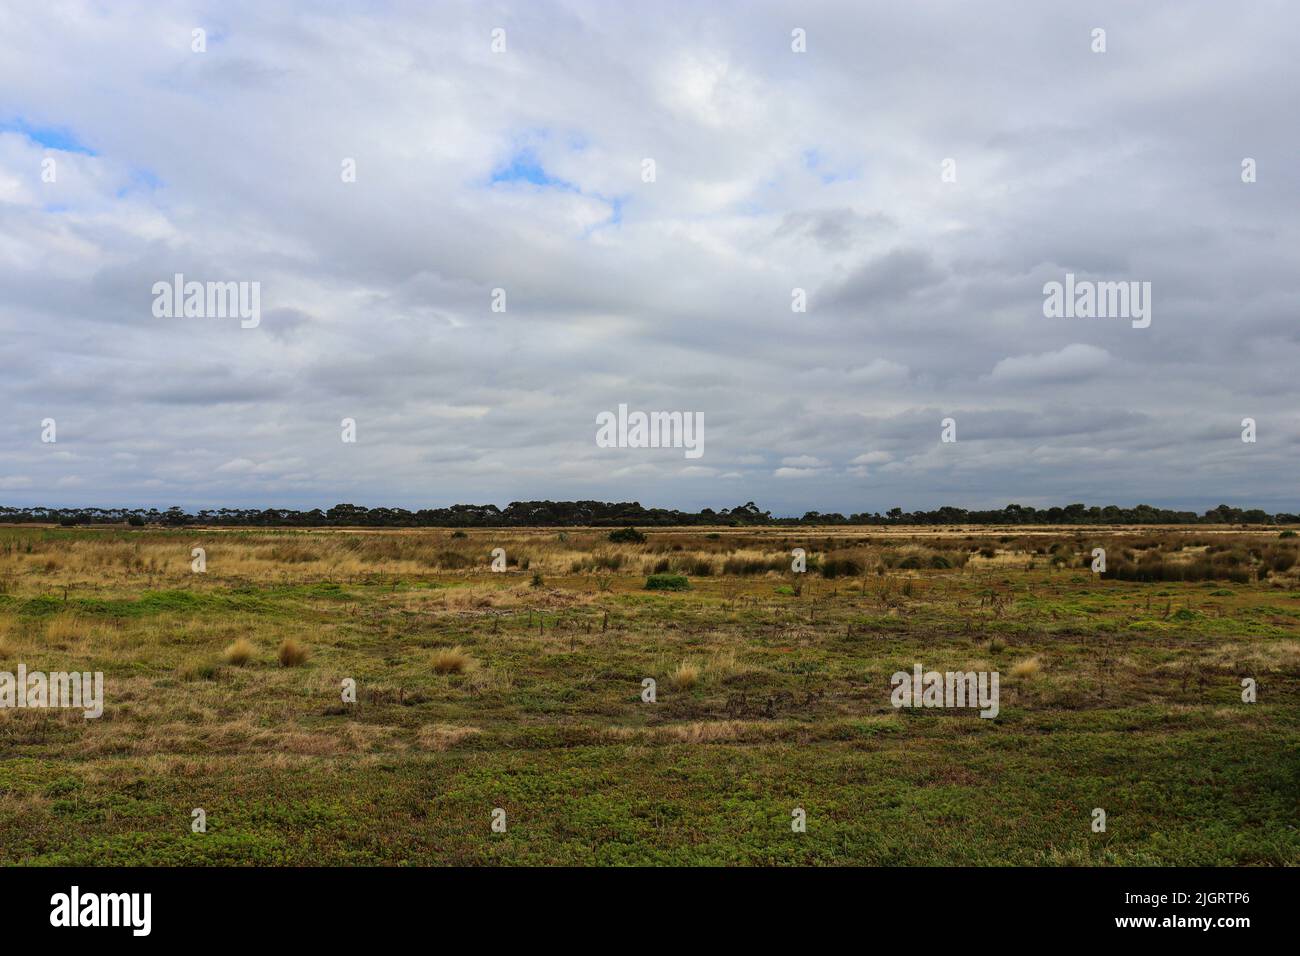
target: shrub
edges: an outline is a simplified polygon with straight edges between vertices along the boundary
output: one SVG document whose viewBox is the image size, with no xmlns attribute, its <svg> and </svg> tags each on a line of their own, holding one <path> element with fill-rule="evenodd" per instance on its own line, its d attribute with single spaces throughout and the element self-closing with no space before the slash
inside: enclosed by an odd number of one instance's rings
<svg viewBox="0 0 1300 956">
<path fill-rule="evenodd" d="M 646 539 L 645 535 L 634 527 L 628 525 L 628 527 L 617 529 L 609 533 L 608 540 L 614 543 L 644 543 Z"/>
<path fill-rule="evenodd" d="M 474 663 L 473 658 L 459 646 L 448 648 L 440 648 L 435 651 L 432 657 L 432 667 L 436 674 L 448 674 L 453 673 L 462 674 L 471 669 Z"/>
<path fill-rule="evenodd" d="M 436 555 L 433 563 L 438 567 L 445 570 L 461 570 L 469 568 L 479 563 L 474 557 L 451 550 L 443 550 Z"/>
<path fill-rule="evenodd" d="M 278 658 L 281 666 L 286 667 L 299 666 L 306 662 L 310 654 L 306 647 L 293 638 L 286 638 L 281 644 L 278 651 Z"/>
<path fill-rule="evenodd" d="M 540 571 L 534 571 L 531 578 L 531 587 L 536 588 L 541 588 L 544 584 L 544 580 Z"/>
<path fill-rule="evenodd" d="M 727 558 L 724 562 L 722 571 L 723 575 L 752 575 L 763 574 L 769 571 L 785 571 L 789 563 L 784 557 L 768 559 L 762 558 L 743 558 L 734 556 Z"/>
<path fill-rule="evenodd" d="M 246 665 L 253 657 L 255 653 L 255 647 L 246 638 L 239 638 L 224 649 L 222 656 L 223 661 L 230 665 L 242 667 Z"/>
<path fill-rule="evenodd" d="M 695 558 L 684 562 L 684 569 L 688 574 L 699 577 L 707 576 L 711 576 L 713 572 L 713 565 L 710 560 L 702 558 Z"/>
<path fill-rule="evenodd" d="M 859 576 L 862 572 L 862 567 L 860 563 L 850 558 L 828 558 L 821 563 L 820 569 L 823 577 L 831 579 L 838 577 Z"/>
<path fill-rule="evenodd" d="M 1225 580 L 1240 584 L 1247 584 L 1252 580 L 1253 572 L 1246 557 L 1238 552 L 1220 552 L 1209 558 L 1203 557 L 1190 561 L 1165 561 L 1158 553 L 1147 553 L 1136 563 L 1129 560 L 1121 560 L 1108 564 L 1107 571 L 1102 574 L 1102 578 L 1142 582 Z"/>
<path fill-rule="evenodd" d="M 269 551 L 269 557 L 273 562 L 290 564 L 315 562 L 320 559 L 319 553 L 295 543 L 287 543 L 274 545 Z"/>
<path fill-rule="evenodd" d="M 686 576 L 677 574 L 654 573 L 648 577 L 644 589 L 655 590 L 684 590 L 689 589 L 690 585 Z"/>
<path fill-rule="evenodd" d="M 627 557 L 619 552 L 593 554 L 573 561 L 571 565 L 571 573 L 580 573 L 590 571 L 617 571 L 623 566 Z"/>
<path fill-rule="evenodd" d="M 1296 531 L 1288 529 L 1283 531 L 1279 534 L 1279 538 L 1293 538 L 1297 537 Z"/>
<path fill-rule="evenodd" d="M 1296 564 L 1297 556 L 1296 552 L 1292 551 L 1280 551 L 1273 554 L 1270 561 L 1270 565 L 1273 571 L 1280 572 L 1284 572 L 1289 570 Z"/>
</svg>

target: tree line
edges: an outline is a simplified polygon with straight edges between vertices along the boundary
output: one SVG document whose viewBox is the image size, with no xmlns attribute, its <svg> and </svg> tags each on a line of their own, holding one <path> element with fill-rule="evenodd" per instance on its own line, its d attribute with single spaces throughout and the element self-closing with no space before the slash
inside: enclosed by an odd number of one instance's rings
<svg viewBox="0 0 1300 956">
<path fill-rule="evenodd" d="M 1100 525 L 1122 524 L 1145 525 L 1247 524 L 1272 525 L 1300 523 L 1300 515 L 1282 512 L 1270 514 L 1261 509 L 1241 509 L 1222 504 L 1201 514 L 1140 504 L 1131 508 L 1077 504 L 1039 509 L 1013 504 L 994 510 L 969 510 L 950 506 L 907 512 L 897 507 L 881 512 L 845 514 L 808 511 L 801 517 L 774 517 L 751 501 L 730 509 L 690 511 L 642 507 L 638 502 L 558 501 L 512 502 L 503 509 L 493 505 L 457 505 L 435 509 L 369 508 L 352 504 L 338 504 L 326 510 L 260 509 L 206 509 L 191 513 L 175 506 L 167 509 L 0 507 L 0 523 L 50 523 L 64 526 L 109 525 L 181 527 L 191 525 L 243 527 L 468 527 L 666 526 L 839 525 L 885 526 L 896 525 L 1011 525 L 1057 524 Z"/>
</svg>

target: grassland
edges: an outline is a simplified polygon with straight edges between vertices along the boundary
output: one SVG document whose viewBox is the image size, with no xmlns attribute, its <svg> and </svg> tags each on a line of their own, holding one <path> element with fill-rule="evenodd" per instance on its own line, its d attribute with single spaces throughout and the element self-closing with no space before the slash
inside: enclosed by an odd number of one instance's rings
<svg viewBox="0 0 1300 956">
<path fill-rule="evenodd" d="M 606 531 L 278 531 L 14 528 L 0 529 L 0 669 L 103 671 L 106 703 L 101 719 L 55 710 L 0 710 L 0 864 L 1290 864 L 1300 863 L 1300 589 L 1293 538 L 1242 529 L 705 529 L 648 531 L 644 542 L 610 542 Z M 890 705 L 890 675 L 919 663 L 932 670 L 999 670 L 1001 714 L 987 721 L 971 710 L 898 710 Z M 1125 579 L 1094 576 L 1089 552 L 1100 545 Z M 683 576 L 687 588 L 646 588 L 649 575 Z M 808 573 L 789 571 L 794 547 L 808 550 Z M 207 833 L 191 833 L 192 809 L 206 811 Z M 1258 702 L 1243 703 L 1241 681 L 1257 680 Z M 807 832 L 791 832 L 793 808 L 807 811 Z M 206 572 L 192 571 L 192 547 L 206 549 Z M 657 702 L 642 702 L 644 678 L 657 680 Z M 493 548 L 505 550 L 507 570 L 490 571 Z M 1106 832 L 1091 831 L 1095 807 L 1107 811 Z M 490 829 L 496 807 L 506 810 L 506 833 Z M 356 703 L 341 700 L 347 678 L 356 681 Z"/>
</svg>

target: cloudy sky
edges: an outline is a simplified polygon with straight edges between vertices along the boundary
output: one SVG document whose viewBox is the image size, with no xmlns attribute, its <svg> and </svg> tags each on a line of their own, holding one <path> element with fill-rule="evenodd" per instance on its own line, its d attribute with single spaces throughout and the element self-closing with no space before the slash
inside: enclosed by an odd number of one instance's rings
<svg viewBox="0 0 1300 956">
<path fill-rule="evenodd" d="M 167 506 L 403 506 L 581 497 L 691 508 L 755 501 L 779 513 L 1081 502 L 1209 507 L 1220 502 L 1296 510 L 1300 471 L 1300 140 L 1296 5 L 1287 2 L 951 3 L 324 3 L 307 13 L 264 2 L 80 3 L 0 3 L 0 504 Z M 1136 329 L 1127 318 L 1045 318 L 1043 286 L 1069 273 L 1083 280 L 1151 282 L 1151 326 Z M 618 407 L 704 413 L 704 451 L 596 447 L 596 415 Z M 243 329 L 238 318 L 155 316 L 153 286 L 179 272 L 189 280 L 260 282 L 261 324 Z M 356 419 L 357 442 L 341 441 L 341 419 Z M 1256 419 L 1258 441 L 1242 442 L 1242 418 Z M 941 443 L 941 420 L 951 417 L 958 441 Z M 807 312 L 792 311 L 792 289 L 806 290 Z M 1255 160 L 1256 182 L 1243 183 L 1243 159 Z M 492 311 L 493 289 L 505 289 L 505 312 Z M 58 441 L 40 440 L 49 417 Z"/>
</svg>

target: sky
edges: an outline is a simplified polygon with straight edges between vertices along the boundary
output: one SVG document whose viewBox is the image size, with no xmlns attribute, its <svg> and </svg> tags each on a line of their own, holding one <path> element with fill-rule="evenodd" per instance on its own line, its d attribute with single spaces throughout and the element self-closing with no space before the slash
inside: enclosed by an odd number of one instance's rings
<svg viewBox="0 0 1300 956">
<path fill-rule="evenodd" d="M 615 4 L 604 2 L 269 4 L 263 2 L 0 4 L 0 505 L 325 508 L 338 502 L 413 508 L 537 499 L 594 499 L 693 509 L 755 502 L 777 513 L 1136 502 L 1200 510 L 1219 504 L 1300 511 L 1300 171 L 1298 5 L 1285 2 L 864 2 Z M 597 416 L 619 408 L 703 415 L 703 450 L 598 446 Z M 1072 275 L 1084 282 L 1150 282 L 1150 325 L 1121 316 L 1045 316 L 1044 286 Z M 180 273 L 189 281 L 258 283 L 259 317 L 159 315 L 156 287 Z"/>
</svg>

